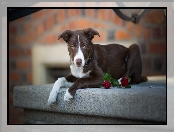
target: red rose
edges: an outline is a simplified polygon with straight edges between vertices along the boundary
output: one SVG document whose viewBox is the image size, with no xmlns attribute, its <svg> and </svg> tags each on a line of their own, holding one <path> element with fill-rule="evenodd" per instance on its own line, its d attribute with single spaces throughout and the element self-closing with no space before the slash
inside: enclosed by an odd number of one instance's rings
<svg viewBox="0 0 174 132">
<path fill-rule="evenodd" d="M 128 85 L 128 79 L 124 77 L 122 77 L 121 81 L 121 85 L 124 86 L 124 87 Z"/>
<path fill-rule="evenodd" d="M 111 87 L 111 83 L 107 80 L 103 82 L 102 85 L 104 87 L 107 89 L 109 89 Z"/>
</svg>

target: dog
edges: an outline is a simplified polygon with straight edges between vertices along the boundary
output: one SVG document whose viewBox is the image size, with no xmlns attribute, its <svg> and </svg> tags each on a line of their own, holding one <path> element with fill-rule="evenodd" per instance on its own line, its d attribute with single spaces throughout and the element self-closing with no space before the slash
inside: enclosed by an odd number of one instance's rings
<svg viewBox="0 0 174 132">
<path fill-rule="evenodd" d="M 136 84 L 147 81 L 147 77 L 142 75 L 142 64 L 140 52 L 139 48 L 137 44 L 133 44 L 128 48 L 118 44 L 110 44 L 106 45 L 92 44 L 92 40 L 96 34 L 100 37 L 98 32 L 91 28 L 86 29 L 73 31 L 69 30 L 64 31 L 58 38 L 58 39 L 62 38 L 68 45 L 68 49 L 70 57 L 70 61 L 71 65 L 70 66 L 71 74 L 65 77 L 58 78 L 58 79 L 54 84 L 49 96 L 48 101 L 48 105 L 55 103 L 59 89 L 62 87 L 70 87 L 66 91 L 64 97 L 64 101 L 70 101 L 73 97 L 78 89 L 100 87 L 103 81 L 102 80 L 103 75 L 107 72 L 109 68 L 111 74 L 113 78 L 118 79 L 122 77 L 127 77 L 131 78 L 131 84 Z"/>
</svg>

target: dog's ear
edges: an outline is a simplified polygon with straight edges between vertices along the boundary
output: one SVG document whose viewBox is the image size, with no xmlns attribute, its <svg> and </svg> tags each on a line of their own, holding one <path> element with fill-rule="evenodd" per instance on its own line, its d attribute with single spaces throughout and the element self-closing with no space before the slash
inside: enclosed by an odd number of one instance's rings
<svg viewBox="0 0 174 132">
<path fill-rule="evenodd" d="M 72 31 L 71 30 L 67 30 L 65 31 L 59 36 L 58 37 L 58 41 L 60 38 L 64 38 L 62 39 L 67 43 L 68 43 L 70 38 L 72 35 Z"/>
<path fill-rule="evenodd" d="M 99 33 L 93 29 L 91 28 L 86 28 L 88 29 L 83 29 L 84 32 L 87 37 L 90 41 L 94 38 L 94 35 L 98 35 L 100 37 Z"/>
</svg>

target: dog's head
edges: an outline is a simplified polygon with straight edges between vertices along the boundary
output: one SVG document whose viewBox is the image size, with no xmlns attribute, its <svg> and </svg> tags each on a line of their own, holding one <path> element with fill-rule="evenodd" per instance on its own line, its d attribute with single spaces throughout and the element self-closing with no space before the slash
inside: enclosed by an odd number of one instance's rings
<svg viewBox="0 0 174 132">
<path fill-rule="evenodd" d="M 75 65 L 79 67 L 83 67 L 91 57 L 93 50 L 93 46 L 92 42 L 91 42 L 94 37 L 94 35 L 98 35 L 100 37 L 99 33 L 91 28 L 89 28 L 82 30 L 78 30 L 74 31 L 68 30 L 64 31 L 58 38 L 58 39 L 63 38 L 63 39 L 68 45 L 68 49 L 70 57 L 71 62 Z"/>
</svg>

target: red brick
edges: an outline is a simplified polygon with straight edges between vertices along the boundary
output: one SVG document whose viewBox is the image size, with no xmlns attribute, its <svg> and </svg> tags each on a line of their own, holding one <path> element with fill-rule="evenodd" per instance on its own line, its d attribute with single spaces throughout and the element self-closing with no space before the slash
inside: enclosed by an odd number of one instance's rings
<svg viewBox="0 0 174 132">
<path fill-rule="evenodd" d="M 9 117 L 9 124 L 19 124 L 23 123 L 19 117 L 12 118 L 14 117 Z"/>
<path fill-rule="evenodd" d="M 43 24 L 42 22 L 38 24 L 35 28 L 36 35 L 39 36 L 42 34 L 43 34 L 44 30 L 45 32 L 44 22 Z"/>
<path fill-rule="evenodd" d="M 28 82 L 32 83 L 32 73 L 28 73 L 27 76 L 27 78 Z"/>
<path fill-rule="evenodd" d="M 25 32 L 26 32 L 32 28 L 32 23 L 30 22 L 26 22 L 28 23 L 25 23 L 23 27 Z"/>
<path fill-rule="evenodd" d="M 63 21 L 65 18 L 65 11 L 60 9 L 59 11 L 58 9 L 57 18 L 57 22 L 59 22 L 59 23 Z"/>
<path fill-rule="evenodd" d="M 140 45 L 139 46 L 141 54 L 146 54 L 147 52 L 147 44 L 142 42 L 138 44 Z"/>
<path fill-rule="evenodd" d="M 24 44 L 28 44 L 30 41 L 28 36 L 26 35 L 19 35 L 21 36 L 17 36 L 16 39 L 16 43 L 19 44 L 23 45 Z"/>
<path fill-rule="evenodd" d="M 78 13 L 77 9 L 72 9 L 67 11 L 69 11 L 69 16 L 72 17 L 79 15 L 78 14 Z"/>
<path fill-rule="evenodd" d="M 124 20 L 121 19 L 120 22 L 122 27 L 126 27 L 128 22 Z"/>
<path fill-rule="evenodd" d="M 14 85 L 13 85 L 9 83 L 9 93 L 13 93 L 13 91 Z"/>
<path fill-rule="evenodd" d="M 13 21 L 18 24 L 22 22 L 24 22 L 24 21 L 26 17 L 22 17 Z"/>
<path fill-rule="evenodd" d="M 35 32 L 33 31 L 31 31 L 25 34 L 20 35 L 16 37 L 16 43 L 19 44 L 23 45 L 24 44 L 32 43 L 36 36 L 35 37 Z"/>
<path fill-rule="evenodd" d="M 166 59 L 164 59 L 163 62 L 163 70 L 164 68 L 166 72 L 167 67 L 166 69 L 166 62 L 167 64 Z"/>
<path fill-rule="evenodd" d="M 103 29 L 108 29 L 110 27 L 106 24 L 102 24 L 101 27 Z"/>
<path fill-rule="evenodd" d="M 111 21 L 113 20 L 113 10 L 112 9 L 108 9 L 107 12 L 106 20 Z M 114 15 L 115 17 L 115 14 Z"/>
<path fill-rule="evenodd" d="M 31 48 L 26 48 L 28 49 L 22 49 L 20 53 L 22 53 L 19 55 L 24 56 L 31 57 Z"/>
<path fill-rule="evenodd" d="M 44 13 L 47 14 L 49 14 L 53 12 L 55 10 L 53 9 L 46 9 Z"/>
<path fill-rule="evenodd" d="M 117 25 L 119 24 L 120 20 L 120 19 L 116 14 L 114 17 L 114 24 Z"/>
<path fill-rule="evenodd" d="M 17 108 L 10 107 L 9 112 L 9 123 L 14 124 L 18 123 L 17 124 L 23 123 L 23 118 L 24 114 L 23 116 L 24 112 L 23 111 L 25 110 Z"/>
<path fill-rule="evenodd" d="M 151 69 L 151 58 L 142 58 L 142 68 L 143 70 L 147 70 Z"/>
<path fill-rule="evenodd" d="M 90 27 L 89 25 L 91 25 L 90 21 L 85 19 L 81 19 L 77 20 L 77 25 L 78 29 L 82 29 Z"/>
<path fill-rule="evenodd" d="M 45 14 L 43 10 L 36 12 L 32 14 L 32 18 L 35 20 L 41 19 Z"/>
<path fill-rule="evenodd" d="M 68 25 L 69 29 L 74 30 L 76 27 L 76 23 L 74 21 L 70 21 L 69 23 L 69 27 Z"/>
<path fill-rule="evenodd" d="M 26 50 L 26 54 L 27 56 L 31 56 L 32 54 L 31 48 L 27 49 Z"/>
<path fill-rule="evenodd" d="M 166 33 L 166 27 L 164 27 L 163 30 L 163 36 L 165 39 L 167 34 Z"/>
<path fill-rule="evenodd" d="M 87 9 L 87 15 L 88 17 L 92 17 L 93 15 L 93 10 L 91 9 Z"/>
<path fill-rule="evenodd" d="M 95 19 L 98 18 L 99 14 L 99 10 L 98 9 L 94 9 L 93 12 L 93 16 Z"/>
<path fill-rule="evenodd" d="M 132 22 L 128 22 L 127 27 L 127 28 L 129 32 L 133 32 L 135 28 L 135 26 Z"/>
<path fill-rule="evenodd" d="M 105 10 L 103 9 L 102 8 L 99 12 L 99 17 L 101 20 L 105 20 Z"/>
<path fill-rule="evenodd" d="M 77 15 L 79 16 L 81 13 L 80 14 L 81 10 L 79 9 L 77 9 Z"/>
<path fill-rule="evenodd" d="M 115 38 L 118 40 L 127 40 L 132 38 L 128 33 L 122 30 L 118 30 L 115 34 Z"/>
<path fill-rule="evenodd" d="M 100 26 L 98 22 L 94 22 L 93 25 L 94 28 L 99 28 L 99 26 Z"/>
<path fill-rule="evenodd" d="M 144 39 L 150 39 L 151 37 L 151 30 L 149 28 L 145 28 L 144 31 Z"/>
<path fill-rule="evenodd" d="M 48 44 L 56 43 L 57 41 L 57 36 L 53 35 L 47 35 L 45 38 L 45 42 Z"/>
<path fill-rule="evenodd" d="M 10 71 L 9 76 L 10 81 L 19 81 L 20 80 L 20 76 L 19 73 L 15 72 L 11 72 Z"/>
<path fill-rule="evenodd" d="M 142 34 L 142 25 L 143 24 L 139 23 L 134 27 L 136 28 L 135 33 L 137 37 L 140 37 Z"/>
<path fill-rule="evenodd" d="M 30 69 L 31 67 L 31 63 L 29 61 L 25 60 L 18 60 L 16 65 L 18 69 Z"/>
<path fill-rule="evenodd" d="M 17 32 L 16 26 L 12 25 L 9 25 L 9 33 L 12 34 L 16 34 Z"/>
<path fill-rule="evenodd" d="M 33 30 L 30 31 L 26 34 L 28 34 L 28 38 L 30 43 L 33 42 L 36 37 L 36 32 Z"/>
<path fill-rule="evenodd" d="M 73 12 L 73 16 L 77 16 L 78 14 L 78 13 L 77 9 L 74 9 Z"/>
<path fill-rule="evenodd" d="M 51 17 L 49 17 L 44 21 L 46 30 L 50 29 L 50 27 L 51 29 L 54 23 L 53 22 L 53 17 L 49 16 Z"/>
<path fill-rule="evenodd" d="M 92 22 L 94 23 L 90 23 L 91 27 L 94 27 L 94 29 L 98 28 L 107 29 L 110 27 L 106 24 L 101 24 L 97 22 Z M 90 27 L 90 26 L 89 25 L 89 27 Z"/>
<path fill-rule="evenodd" d="M 157 28 L 153 28 L 152 31 L 152 38 L 157 39 L 161 38 L 162 37 L 161 30 L 159 27 Z"/>
<path fill-rule="evenodd" d="M 11 94 L 9 94 L 9 104 L 12 105 L 13 105 L 13 95 Z"/>
<path fill-rule="evenodd" d="M 43 44 L 44 42 L 43 38 L 38 38 L 36 41 L 37 44 Z"/>
<path fill-rule="evenodd" d="M 95 42 L 93 43 L 98 42 L 102 42 L 106 41 L 106 33 L 102 31 L 98 31 L 100 35 L 100 37 L 96 35 L 95 34 L 93 41 Z"/>
<path fill-rule="evenodd" d="M 165 54 L 166 52 L 166 43 L 164 42 L 153 42 L 155 43 L 150 43 L 148 47 L 148 51 L 153 54 Z"/>
<path fill-rule="evenodd" d="M 68 26 L 67 25 L 63 25 L 60 30 L 63 32 L 64 31 L 68 29 Z"/>
<path fill-rule="evenodd" d="M 9 51 L 9 56 L 12 57 L 18 57 L 20 53 L 21 52 L 17 49 L 11 48 Z"/>
<path fill-rule="evenodd" d="M 16 44 L 16 37 L 13 35 L 9 34 L 9 44 Z"/>
<path fill-rule="evenodd" d="M 67 9 L 68 17 L 73 17 L 73 10 L 75 9 Z"/>
<path fill-rule="evenodd" d="M 24 111 L 23 109 L 18 109 L 16 110 L 18 115 L 23 117 Z"/>
<path fill-rule="evenodd" d="M 157 24 L 161 24 L 165 22 L 166 20 L 165 16 L 164 15 L 163 10 L 158 10 L 152 9 L 145 15 L 144 19 L 145 23 Z"/>
</svg>

